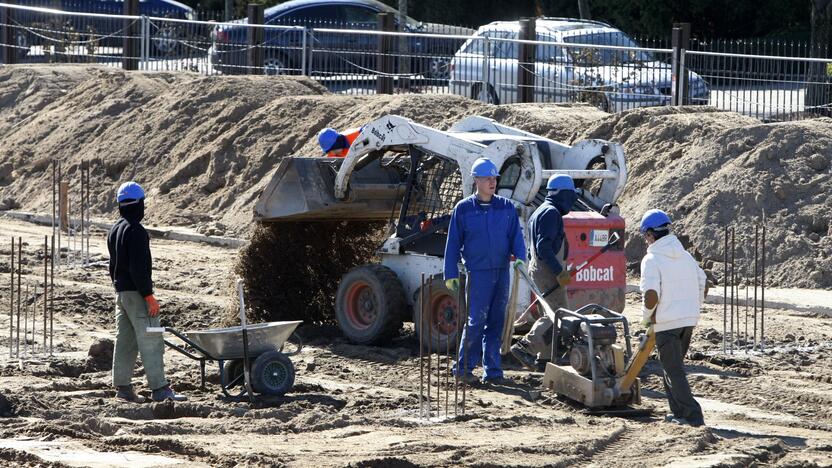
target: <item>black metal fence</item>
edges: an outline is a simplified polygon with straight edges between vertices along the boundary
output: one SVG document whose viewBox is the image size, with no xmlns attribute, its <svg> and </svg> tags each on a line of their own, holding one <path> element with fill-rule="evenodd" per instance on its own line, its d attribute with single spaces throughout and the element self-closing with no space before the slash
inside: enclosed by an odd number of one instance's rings
<svg viewBox="0 0 832 468">
<path fill-rule="evenodd" d="M 446 25 L 398 25 L 390 14 L 358 21 L 326 21 L 310 19 L 264 22 L 254 17 L 222 22 L 223 12 L 194 11 L 180 4 L 159 4 L 167 0 L 136 2 L 95 1 L 91 12 L 80 13 L 81 0 L 23 0 L 63 8 L 59 10 L 0 3 L 0 45 L 5 63 L 63 62 L 68 63 L 95 63 L 130 69 L 198 72 L 204 74 L 304 74 L 322 83 L 332 92 L 348 94 L 398 93 L 434 93 L 455 94 L 496 104 L 520 102 L 589 102 L 611 113 L 636 107 L 702 103 L 768 120 L 785 120 L 832 113 L 832 60 L 828 49 L 810 49 L 806 44 L 778 41 L 736 41 L 689 39 L 683 28 L 674 28 L 674 39 L 633 38 L 601 22 L 591 28 L 570 27 L 570 19 L 554 18 L 490 24 L 477 30 Z M 250 15 L 262 15 L 262 7 L 252 7 Z M 124 9 L 125 5 L 138 3 L 137 11 Z"/>
</svg>

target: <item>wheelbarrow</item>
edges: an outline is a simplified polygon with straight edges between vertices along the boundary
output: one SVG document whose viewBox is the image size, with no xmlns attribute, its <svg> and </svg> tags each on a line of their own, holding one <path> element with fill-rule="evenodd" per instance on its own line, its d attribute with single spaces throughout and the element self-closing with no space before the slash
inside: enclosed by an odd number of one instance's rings
<svg viewBox="0 0 832 468">
<path fill-rule="evenodd" d="M 245 318 L 245 308 L 242 292 L 242 282 L 238 280 L 238 289 L 240 296 L 240 310 L 241 326 L 184 332 L 171 327 L 147 327 L 147 333 L 169 333 L 180 339 L 185 345 L 177 344 L 164 339 L 166 346 L 200 363 L 201 390 L 205 391 L 205 372 L 206 362 L 213 361 L 218 362 L 222 393 L 228 398 L 241 397 L 247 393 L 249 399 L 253 399 L 255 393 L 263 395 L 282 395 L 291 390 L 294 383 L 295 369 L 289 357 L 300 353 L 303 343 L 294 331 L 302 321 L 285 321 L 271 322 L 248 325 Z M 294 337 L 295 350 L 290 353 L 283 353 L 283 347 L 290 337 Z M 237 386 L 241 387 L 240 393 L 233 395 L 228 391 Z"/>
</svg>

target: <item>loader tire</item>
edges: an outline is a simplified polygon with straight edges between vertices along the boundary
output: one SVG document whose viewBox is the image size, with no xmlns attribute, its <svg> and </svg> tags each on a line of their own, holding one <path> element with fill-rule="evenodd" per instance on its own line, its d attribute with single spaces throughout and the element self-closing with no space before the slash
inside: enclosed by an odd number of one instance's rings
<svg viewBox="0 0 832 468">
<path fill-rule="evenodd" d="M 423 345 L 427 346 L 430 351 L 443 353 L 447 350 L 455 351 L 456 343 L 460 332 L 459 328 L 464 322 L 459 315 L 458 294 L 447 289 L 441 277 L 431 279 L 430 291 L 425 291 L 424 295 L 426 299 L 425 310 L 426 319 L 423 326 L 422 315 L 422 293 L 417 294 L 413 311 L 413 319 L 416 333 Z M 428 323 L 431 327 L 428 334 Z"/>
<path fill-rule="evenodd" d="M 336 297 L 336 316 L 339 326 L 346 337 L 355 344 L 377 344 L 388 340 L 394 336 L 402 326 L 402 319 L 407 307 L 404 289 L 396 274 L 388 268 L 380 265 L 364 265 L 350 270 L 341 280 Z"/>
</svg>

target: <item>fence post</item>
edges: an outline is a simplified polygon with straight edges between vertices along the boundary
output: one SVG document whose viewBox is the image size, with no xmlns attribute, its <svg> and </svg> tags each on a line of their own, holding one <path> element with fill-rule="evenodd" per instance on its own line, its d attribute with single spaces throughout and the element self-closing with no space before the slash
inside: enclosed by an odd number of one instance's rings
<svg viewBox="0 0 832 468">
<path fill-rule="evenodd" d="M 5 44 L 2 47 L 3 64 L 15 64 L 17 56 L 17 49 L 13 46 L 17 45 L 15 30 L 13 26 L 14 10 L 10 8 L 2 8 L 0 11 L 0 44 Z M 10 4 L 15 4 L 14 0 L 3 2 Z"/>
<path fill-rule="evenodd" d="M 303 27 L 301 62 L 301 75 L 308 76 L 307 68 L 310 64 L 309 57 L 310 47 L 311 41 L 309 40 L 310 28 L 306 26 Z"/>
<path fill-rule="evenodd" d="M 147 16 L 143 15 L 141 17 L 140 29 L 141 31 L 141 42 L 140 46 L 141 52 L 140 54 L 141 60 L 139 69 L 147 70 L 149 69 L 149 65 L 148 61 L 149 57 L 149 27 L 148 20 Z"/>
<path fill-rule="evenodd" d="M 679 67 L 681 63 L 680 51 L 681 35 L 681 29 L 674 26 L 671 35 L 672 50 L 671 57 L 671 99 L 670 106 L 679 106 L 679 96 L 678 81 L 680 73 L 679 71 Z"/>
<path fill-rule="evenodd" d="M 138 70 L 139 61 L 137 54 L 140 48 L 139 25 L 133 18 L 124 18 L 124 25 L 123 54 L 122 65 L 124 70 Z M 124 0 L 123 14 L 130 16 L 137 16 L 139 9 L 139 0 Z"/>
<path fill-rule="evenodd" d="M 534 102 L 535 80 L 535 68 L 536 44 L 519 43 L 518 52 L 518 75 L 517 79 L 518 85 L 518 102 L 525 103 Z M 536 38 L 535 18 L 527 18 L 520 20 L 520 25 L 519 40 L 525 40 L 534 41 Z"/>
<path fill-rule="evenodd" d="M 265 30 L 261 27 L 249 27 L 247 59 L 248 70 L 249 74 L 264 74 L 263 65 L 263 53 L 262 44 Z M 262 25 L 264 22 L 264 9 L 262 4 L 250 4 L 247 6 L 248 20 L 250 25 Z"/>
<path fill-rule="evenodd" d="M 491 78 L 490 75 L 490 49 L 491 45 L 488 36 L 483 36 L 483 46 L 482 77 L 482 82 L 480 96 L 478 96 L 482 101 L 487 103 L 489 101 L 488 97 Z"/>
<path fill-rule="evenodd" d="M 673 23 L 673 50 L 675 66 L 673 70 L 673 76 L 675 79 L 674 86 L 676 93 L 676 106 L 680 106 L 690 104 L 690 98 L 687 68 L 685 64 L 685 54 L 690 46 L 690 23 Z"/>
<path fill-rule="evenodd" d="M 393 79 L 392 75 L 394 71 L 393 50 L 393 37 L 386 35 L 378 35 L 378 54 L 377 63 L 378 73 L 376 94 L 393 94 Z M 378 13 L 378 30 L 390 32 L 394 31 L 394 18 L 392 14 L 388 13 Z"/>
</svg>

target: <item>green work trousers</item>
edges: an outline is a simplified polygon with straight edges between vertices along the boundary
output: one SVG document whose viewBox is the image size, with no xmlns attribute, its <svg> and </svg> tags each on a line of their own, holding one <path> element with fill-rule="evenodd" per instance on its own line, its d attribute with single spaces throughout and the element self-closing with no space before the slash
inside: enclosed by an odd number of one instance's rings
<svg viewBox="0 0 832 468">
<path fill-rule="evenodd" d="M 146 327 L 160 327 L 159 317 L 150 317 L 148 313 L 148 307 L 145 301 L 137 291 L 123 291 L 116 294 L 116 316 L 117 334 L 114 348 L 112 373 L 114 386 L 130 385 L 137 357 L 140 352 L 149 388 L 155 390 L 168 385 L 164 371 L 164 342 L 161 334 L 147 334 Z"/>
</svg>

